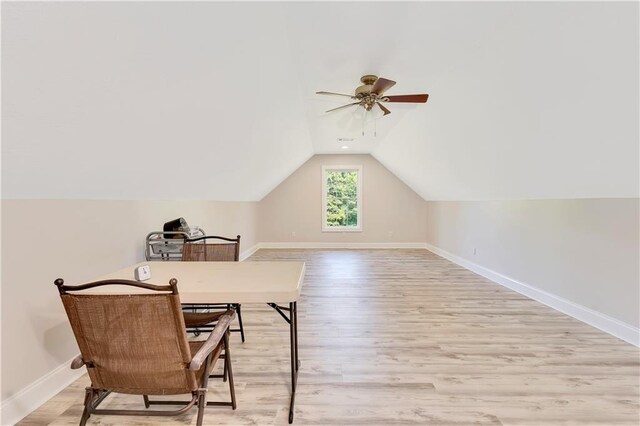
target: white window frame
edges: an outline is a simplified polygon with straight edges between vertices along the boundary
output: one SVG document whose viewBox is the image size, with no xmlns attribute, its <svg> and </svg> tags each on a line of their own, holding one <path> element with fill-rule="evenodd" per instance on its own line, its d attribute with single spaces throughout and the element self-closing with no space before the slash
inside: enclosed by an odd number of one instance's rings
<svg viewBox="0 0 640 426">
<path fill-rule="evenodd" d="M 362 165 L 322 165 L 322 232 L 362 232 L 363 228 L 363 216 L 362 191 L 363 169 Z M 329 171 L 357 171 L 358 178 L 357 181 L 357 226 L 327 226 L 326 223 L 327 218 L 326 214 L 327 200 L 327 179 Z"/>
</svg>

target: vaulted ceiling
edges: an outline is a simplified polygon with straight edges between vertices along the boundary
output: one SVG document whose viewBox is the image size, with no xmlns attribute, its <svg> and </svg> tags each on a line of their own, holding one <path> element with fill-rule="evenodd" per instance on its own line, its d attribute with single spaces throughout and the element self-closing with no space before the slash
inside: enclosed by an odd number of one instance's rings
<svg viewBox="0 0 640 426">
<path fill-rule="evenodd" d="M 315 153 L 370 153 L 426 199 L 493 199 L 623 197 L 638 197 L 638 30 L 638 3 L 414 3 L 2 3 L 2 198 L 179 199 L 259 200 Z M 352 93 L 362 74 L 376 74 L 398 81 L 388 94 L 430 93 L 427 105 L 388 105 L 393 114 L 380 119 L 355 107 L 330 114 L 322 112 L 345 103 L 341 99 L 316 96 L 318 90 Z M 339 138 L 353 138 L 345 151 Z"/>
</svg>

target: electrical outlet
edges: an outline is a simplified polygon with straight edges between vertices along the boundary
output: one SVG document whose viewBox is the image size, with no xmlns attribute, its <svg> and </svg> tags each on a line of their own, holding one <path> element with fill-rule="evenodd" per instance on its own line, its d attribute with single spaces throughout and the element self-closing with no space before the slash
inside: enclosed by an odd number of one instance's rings
<svg viewBox="0 0 640 426">
<path fill-rule="evenodd" d="M 474 248 L 473 250 L 473 254 L 476 255 L 477 255 L 477 248 Z"/>
<path fill-rule="evenodd" d="M 292 237 L 296 237 L 296 232 L 294 231 L 292 231 L 291 234 Z"/>
<path fill-rule="evenodd" d="M 388 237 L 393 237 L 393 231 L 388 231 Z"/>
<path fill-rule="evenodd" d="M 144 266 L 136 267 L 134 275 L 136 280 L 139 281 L 143 281 L 147 280 L 151 278 L 150 266 L 148 265 L 142 265 Z"/>
</svg>

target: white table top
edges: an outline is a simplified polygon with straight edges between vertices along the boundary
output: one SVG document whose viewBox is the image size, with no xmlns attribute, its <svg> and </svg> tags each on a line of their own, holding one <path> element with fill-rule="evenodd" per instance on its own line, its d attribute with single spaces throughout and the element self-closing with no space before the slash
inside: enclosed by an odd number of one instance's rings
<svg viewBox="0 0 640 426">
<path fill-rule="evenodd" d="M 144 282 L 157 285 L 167 285 L 170 279 L 176 277 L 181 303 L 266 303 L 273 302 L 280 303 L 297 301 L 301 291 L 305 270 L 305 263 L 292 261 L 220 262 L 182 262 L 156 261 L 154 262 L 142 262 L 101 277 L 94 280 L 121 279 L 134 280 L 134 271 L 138 266 L 149 265 L 151 269 L 151 279 Z M 125 294 L 148 293 L 148 290 L 125 286 L 106 286 L 83 291 L 83 294 Z"/>
</svg>

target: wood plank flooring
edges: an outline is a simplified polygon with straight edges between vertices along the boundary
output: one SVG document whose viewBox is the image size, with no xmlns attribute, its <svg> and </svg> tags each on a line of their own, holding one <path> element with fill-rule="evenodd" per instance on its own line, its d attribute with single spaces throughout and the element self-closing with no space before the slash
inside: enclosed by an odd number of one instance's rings
<svg viewBox="0 0 640 426">
<path fill-rule="evenodd" d="M 259 250 L 249 261 L 272 260 L 306 260 L 307 271 L 299 309 L 299 346 L 301 363 L 296 406 L 295 425 L 386 425 L 409 424 L 468 425 L 638 425 L 640 421 L 639 382 L 640 372 L 639 349 L 487 280 L 425 250 Z M 233 411 L 227 407 L 208 407 L 205 416 L 205 425 L 287 424 L 289 389 L 289 356 L 288 327 L 276 312 L 265 306 L 242 305 L 247 341 L 242 345 L 237 334 L 231 334 L 238 409 Z M 82 411 L 83 389 L 88 383 L 85 375 L 22 421 L 21 425 L 77 425 Z M 88 424 L 110 425 L 195 424 L 195 410 L 178 418 L 93 416 Z M 110 396 L 103 405 L 111 407 L 143 407 L 141 397 Z M 226 383 L 210 382 L 210 399 L 228 399 Z"/>
</svg>

